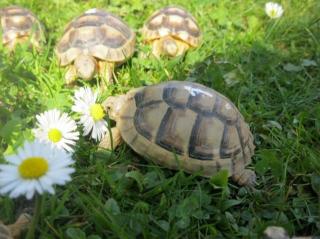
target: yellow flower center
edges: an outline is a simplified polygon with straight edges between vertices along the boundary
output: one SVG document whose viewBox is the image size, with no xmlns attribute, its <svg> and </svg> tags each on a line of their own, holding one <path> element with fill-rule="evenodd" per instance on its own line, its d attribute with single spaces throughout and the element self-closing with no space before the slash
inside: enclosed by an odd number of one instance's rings
<svg viewBox="0 0 320 239">
<path fill-rule="evenodd" d="M 273 8 L 270 12 L 270 16 L 272 17 L 276 17 L 277 15 L 277 11 L 274 9 Z"/>
<path fill-rule="evenodd" d="M 98 121 L 102 119 L 105 115 L 105 113 L 101 104 L 93 104 L 90 108 L 90 114 L 94 120 L 94 121 Z"/>
<path fill-rule="evenodd" d="M 37 179 L 44 175 L 48 170 L 49 166 L 47 160 L 41 157 L 30 157 L 26 159 L 19 165 L 18 170 L 22 178 L 27 179 Z"/>
<path fill-rule="evenodd" d="M 55 128 L 53 128 L 48 132 L 48 136 L 49 140 L 50 140 L 55 143 L 59 142 L 61 140 L 62 136 L 62 135 L 61 131 Z"/>
</svg>

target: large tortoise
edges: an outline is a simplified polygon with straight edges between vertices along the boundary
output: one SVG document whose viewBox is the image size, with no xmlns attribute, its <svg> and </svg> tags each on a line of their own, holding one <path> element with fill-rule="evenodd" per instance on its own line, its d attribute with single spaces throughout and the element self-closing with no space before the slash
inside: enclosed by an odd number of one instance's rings
<svg viewBox="0 0 320 239">
<path fill-rule="evenodd" d="M 201 33 L 198 25 L 194 17 L 184 9 L 180 7 L 172 6 L 168 6 L 153 13 L 151 17 L 147 20 L 143 27 L 142 32 L 143 37 L 146 42 L 152 44 L 152 51 L 155 56 L 158 57 L 163 54 L 174 57 L 184 54 L 185 51 L 191 47 L 196 47 L 199 45 L 201 37 Z"/>
<path fill-rule="evenodd" d="M 115 15 L 100 9 L 90 9 L 80 16 L 71 21 L 66 28 L 62 37 L 58 43 L 56 48 L 56 52 L 61 66 L 69 66 L 65 77 L 68 84 L 74 81 L 77 76 L 86 80 L 90 80 L 94 75 L 98 71 L 102 78 L 111 81 L 115 65 L 121 64 L 134 54 L 135 34 L 122 19 Z"/>
<path fill-rule="evenodd" d="M 188 172 L 197 172 L 206 177 L 210 177 L 222 169 L 226 169 L 236 182 L 241 185 L 252 185 L 255 181 L 255 173 L 245 168 L 251 161 L 254 150 L 253 137 L 248 126 L 239 111 L 226 97 L 211 89 L 199 84 L 188 82 L 172 81 L 156 85 L 143 87 L 129 91 L 126 95 L 108 98 L 103 105 L 110 118 L 116 121 L 116 127 L 111 130 L 114 147 L 119 143 L 121 137 L 135 151 L 139 154 L 154 161 L 154 162 L 172 169 L 181 168 Z M 111 138 L 108 133 L 101 142 L 100 147 L 111 148 Z"/>
<path fill-rule="evenodd" d="M 0 9 L 0 14 L 1 24 L 0 24 L 2 31 L 2 42 L 4 46 L 11 50 L 15 48 L 16 44 L 30 41 L 30 44 L 36 48 L 36 49 L 40 49 L 41 44 L 44 40 L 44 31 L 42 25 L 38 19 L 30 10 L 17 6 L 10 6 L 5 8 Z"/>
</svg>

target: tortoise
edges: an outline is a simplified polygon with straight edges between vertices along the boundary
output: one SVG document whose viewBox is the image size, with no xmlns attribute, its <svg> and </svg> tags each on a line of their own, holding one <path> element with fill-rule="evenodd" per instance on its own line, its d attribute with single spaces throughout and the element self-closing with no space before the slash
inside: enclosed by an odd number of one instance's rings
<svg viewBox="0 0 320 239">
<path fill-rule="evenodd" d="M 35 47 L 36 49 L 40 49 L 41 44 L 44 40 L 44 29 L 38 18 L 29 10 L 18 6 L 11 6 L 4 8 L 0 9 L 0 14 L 1 24 L 0 24 L 2 31 L 2 44 L 10 50 L 14 50 L 17 43 L 21 43 L 30 41 L 30 45 Z"/>
<path fill-rule="evenodd" d="M 0 239 L 11 239 L 13 238 L 9 229 L 4 224 L 0 223 Z"/>
<path fill-rule="evenodd" d="M 21 235 L 23 231 L 27 229 L 31 221 L 31 217 L 30 215 L 26 213 L 22 213 L 14 223 L 9 225 L 4 225 L 0 220 L 0 239 L 9 239 L 20 238 Z"/>
<path fill-rule="evenodd" d="M 174 6 L 169 6 L 157 11 L 147 20 L 142 29 L 142 35 L 145 41 L 146 42 L 152 44 L 152 52 L 156 57 L 160 57 L 160 55 L 164 54 L 172 57 L 181 55 L 185 53 L 188 48 L 192 47 L 196 47 L 199 45 L 201 37 L 201 33 L 198 25 L 194 17 L 184 9 L 180 7 Z"/>
<path fill-rule="evenodd" d="M 101 76 L 109 82 L 111 82 L 115 65 L 121 64 L 134 54 L 135 34 L 124 21 L 117 16 L 113 14 L 100 9 L 90 9 L 80 16 L 71 21 L 66 28 L 61 39 L 58 43 L 56 49 L 56 54 L 59 60 L 60 66 L 69 66 L 65 76 L 67 85 L 71 83 L 75 80 L 77 76 L 86 80 L 91 80 L 97 70 Z"/>
<path fill-rule="evenodd" d="M 133 150 L 158 164 L 162 165 L 171 169 L 176 169 L 180 168 L 191 173 L 197 172 L 204 177 L 210 177 L 223 169 L 228 170 L 230 176 L 240 185 L 253 185 L 255 181 L 255 173 L 251 170 L 245 168 L 251 161 L 254 151 L 253 137 L 241 114 L 229 99 L 214 90 L 197 83 L 177 81 L 168 82 L 134 89 L 124 95 L 108 97 L 102 104 L 110 119 L 116 121 L 116 126 L 109 132 L 105 136 L 100 143 L 100 147 L 110 149 L 112 138 L 114 148 L 123 139 Z"/>
</svg>

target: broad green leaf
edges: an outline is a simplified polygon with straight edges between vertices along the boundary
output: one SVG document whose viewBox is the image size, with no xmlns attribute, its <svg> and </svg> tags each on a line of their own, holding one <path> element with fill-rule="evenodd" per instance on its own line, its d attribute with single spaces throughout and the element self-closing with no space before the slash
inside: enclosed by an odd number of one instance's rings
<svg viewBox="0 0 320 239">
<path fill-rule="evenodd" d="M 184 217 L 182 218 L 176 223 L 177 227 L 181 228 L 179 229 L 184 229 L 188 227 L 190 224 L 190 218 L 188 217 Z"/>
<path fill-rule="evenodd" d="M 86 238 L 88 239 L 101 239 L 101 237 L 97 235 L 91 235 Z"/>
<path fill-rule="evenodd" d="M 285 71 L 292 72 L 298 72 L 302 70 L 303 68 L 300 66 L 295 65 L 291 63 L 288 63 L 284 65 L 283 68 Z"/>
<path fill-rule="evenodd" d="M 262 175 L 266 173 L 269 168 L 269 159 L 262 159 L 258 161 L 255 165 L 255 170 L 258 174 Z"/>
<path fill-rule="evenodd" d="M 129 171 L 131 172 L 127 172 L 125 175 L 125 177 L 134 179 L 136 181 L 140 192 L 143 191 L 143 175 L 138 171 Z"/>
<path fill-rule="evenodd" d="M 86 239 L 86 235 L 81 229 L 75 228 L 68 228 L 66 232 L 67 236 L 72 239 Z"/>
<path fill-rule="evenodd" d="M 222 210 L 227 210 L 232 207 L 238 205 L 242 203 L 242 200 L 238 200 L 232 199 L 230 200 L 224 200 L 221 205 L 222 206 Z"/>
<path fill-rule="evenodd" d="M 212 225 L 208 225 L 207 227 L 209 230 L 210 234 L 214 239 L 218 234 L 218 232 L 216 228 Z"/>
<path fill-rule="evenodd" d="M 320 176 L 318 175 L 313 174 L 311 177 L 311 185 L 313 190 L 320 196 Z"/>
<path fill-rule="evenodd" d="M 226 84 L 231 87 L 232 86 L 233 86 L 240 82 L 240 78 L 238 70 L 234 69 L 236 70 L 233 70 L 223 75 L 223 77 L 225 81 Z"/>
<path fill-rule="evenodd" d="M 158 223 L 158 224 L 164 231 L 168 232 L 170 228 L 170 224 L 166 221 L 164 220 L 160 220 L 156 222 Z"/>
<path fill-rule="evenodd" d="M 317 64 L 314 60 L 304 59 L 303 59 L 301 63 L 301 65 L 306 67 L 313 66 L 317 66 Z"/>
<path fill-rule="evenodd" d="M 116 200 L 112 198 L 109 198 L 105 204 L 104 207 L 106 210 L 114 215 L 117 215 L 121 213 L 120 210 L 120 209 Z"/>
<path fill-rule="evenodd" d="M 13 133 L 15 134 L 19 131 L 21 131 L 22 124 L 22 121 L 18 119 L 10 119 L 0 130 L 0 135 L 8 141 Z"/>
<path fill-rule="evenodd" d="M 256 30 L 259 26 L 259 19 L 255 16 L 249 16 L 247 20 L 248 22 L 250 32 L 251 31 L 252 31 Z"/>
<path fill-rule="evenodd" d="M 221 170 L 216 174 L 211 177 L 210 182 L 214 187 L 226 188 L 228 184 L 228 180 L 229 172 L 228 170 Z"/>
<path fill-rule="evenodd" d="M 260 151 L 259 155 L 261 159 L 256 163 L 255 168 L 258 173 L 262 175 L 263 174 L 269 169 L 271 169 L 272 174 L 278 178 L 281 177 L 283 168 L 283 162 L 281 158 L 277 157 L 276 152 L 273 150 L 264 150 Z"/>
</svg>

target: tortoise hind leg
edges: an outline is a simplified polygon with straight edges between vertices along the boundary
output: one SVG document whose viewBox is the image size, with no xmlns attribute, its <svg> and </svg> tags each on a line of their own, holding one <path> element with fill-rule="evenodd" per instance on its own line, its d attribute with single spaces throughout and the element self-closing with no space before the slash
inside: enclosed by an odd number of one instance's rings
<svg viewBox="0 0 320 239">
<path fill-rule="evenodd" d="M 109 130 L 108 130 L 103 138 L 99 144 L 100 147 L 106 149 L 110 150 L 114 149 L 119 145 L 122 143 L 122 138 L 119 129 L 115 127 L 114 127 L 112 128 L 111 129 L 111 135 Z"/>
<path fill-rule="evenodd" d="M 256 175 L 254 171 L 247 169 L 245 169 L 239 172 L 236 172 L 232 177 L 234 181 L 238 183 L 239 185 L 244 186 L 254 186 L 256 182 Z"/>
</svg>

